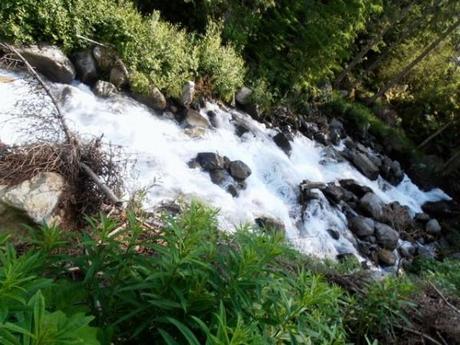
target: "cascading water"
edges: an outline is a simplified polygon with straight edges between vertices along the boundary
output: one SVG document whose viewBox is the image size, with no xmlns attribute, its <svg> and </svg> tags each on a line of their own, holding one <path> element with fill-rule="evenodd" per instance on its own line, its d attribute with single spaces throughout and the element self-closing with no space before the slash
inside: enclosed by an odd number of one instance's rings
<svg viewBox="0 0 460 345">
<path fill-rule="evenodd" d="M 57 84 L 52 85 L 55 91 L 60 94 L 66 88 L 63 106 L 68 124 L 83 137 L 103 136 L 103 142 L 123 147 L 126 154 L 135 157 L 135 163 L 129 167 L 126 178 L 128 194 L 139 188 L 149 187 L 145 207 L 151 207 L 161 202 L 181 197 L 186 199 L 197 198 L 220 210 L 219 217 L 222 228 L 230 230 L 239 225 L 261 216 L 276 218 L 285 224 L 289 240 L 302 251 L 321 257 L 333 257 L 341 253 L 358 253 L 353 245 L 353 236 L 348 229 L 345 215 L 322 196 L 303 209 L 298 201 L 299 184 L 305 179 L 316 182 L 332 182 L 347 178 L 369 187 L 385 202 L 397 201 L 410 207 L 413 212 L 420 212 L 422 203 L 449 197 L 440 190 L 422 192 L 407 177 L 395 188 L 382 179 L 372 182 L 347 162 L 339 162 L 329 156 L 327 148 L 299 134 L 294 137 L 291 156 L 287 156 L 272 140 L 276 132 L 255 121 L 245 114 L 209 103 L 201 115 L 206 116 L 208 110 L 213 110 L 216 115 L 216 128 L 209 129 L 201 137 L 192 137 L 173 119 L 157 114 L 122 94 L 108 99 L 97 98 L 85 85 L 76 83 L 72 86 Z M 0 70 L 0 74 L 7 82 L 0 82 L 0 141 L 9 144 L 20 143 L 23 139 L 32 140 L 21 136 L 21 129 L 31 125 L 26 120 L 14 121 L 16 115 L 26 112 L 18 102 L 27 97 L 28 105 L 43 101 L 23 75 Z M 252 174 L 246 181 L 248 186 L 235 198 L 219 186 L 211 182 L 209 175 L 198 168 L 190 168 L 187 163 L 200 152 L 216 152 L 233 160 L 241 160 L 251 168 Z M 235 120 L 239 123 L 243 122 L 250 131 L 241 136 L 235 135 Z M 340 233 L 339 240 L 334 240 L 327 229 L 334 229 Z M 41 107 L 39 111 L 50 111 Z"/>
</svg>

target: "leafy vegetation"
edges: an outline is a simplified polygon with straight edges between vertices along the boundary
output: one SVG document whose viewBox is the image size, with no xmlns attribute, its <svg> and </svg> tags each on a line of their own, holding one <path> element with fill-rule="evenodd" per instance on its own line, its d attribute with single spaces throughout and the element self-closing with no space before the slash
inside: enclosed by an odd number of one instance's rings
<svg viewBox="0 0 460 345">
<path fill-rule="evenodd" d="M 60 345 L 69 344 L 148 344 L 153 343 L 180 344 L 344 344 L 352 340 L 392 337 L 398 325 L 410 323 L 405 317 L 414 288 L 407 279 L 391 278 L 370 285 L 365 294 L 352 295 L 326 280 L 331 272 L 346 275 L 356 271 L 356 264 L 346 263 L 336 266 L 303 256 L 288 246 L 281 235 L 275 232 L 242 228 L 231 235 L 218 230 L 214 210 L 193 202 L 178 218 L 164 218 L 167 225 L 161 233 L 145 228 L 131 215 L 125 228 L 120 228 L 118 223 L 104 217 L 91 221 L 87 232 L 66 233 L 54 228 L 30 229 L 30 236 L 21 242 L 19 251 L 4 237 L 0 244 L 0 337 L 2 344 Z"/>
<path fill-rule="evenodd" d="M 35 1 L 31 0 L 7 1 L 0 3 L 0 18 L 2 23 L 0 39 L 20 43 L 48 42 L 62 46 L 68 53 L 85 47 L 89 43 L 81 38 L 82 36 L 113 45 L 132 73 L 133 77 L 132 84 L 135 90 L 142 93 L 147 91 L 146 85 L 152 84 L 172 96 L 178 97 L 186 80 L 205 78 L 211 79 L 215 95 L 227 100 L 231 99 L 235 90 L 242 84 L 245 73 L 243 61 L 230 45 L 221 45 L 219 26 L 211 24 L 203 37 L 185 31 L 160 19 L 157 12 L 144 18 L 129 1 L 58 0 Z"/>
</svg>

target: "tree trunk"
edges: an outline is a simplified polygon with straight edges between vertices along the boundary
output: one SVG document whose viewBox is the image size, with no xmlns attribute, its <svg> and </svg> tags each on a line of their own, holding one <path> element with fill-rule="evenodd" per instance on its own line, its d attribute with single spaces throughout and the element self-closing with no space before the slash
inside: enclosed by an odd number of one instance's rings
<svg viewBox="0 0 460 345">
<path fill-rule="evenodd" d="M 341 82 L 354 67 L 360 63 L 364 57 L 375 44 L 382 39 L 386 32 L 395 24 L 402 20 L 409 12 L 413 5 L 414 4 L 410 4 L 401 11 L 400 15 L 396 17 L 394 21 L 391 21 L 384 25 L 375 37 L 369 39 L 367 43 L 360 51 L 344 69 L 339 75 L 336 79 L 334 83 L 334 88 L 338 88 Z"/>
<path fill-rule="evenodd" d="M 458 27 L 460 26 L 460 18 L 452 25 L 440 36 L 433 42 L 419 55 L 410 63 L 399 73 L 387 83 L 374 95 L 370 101 L 370 103 L 374 103 L 378 99 L 384 95 L 387 91 L 398 83 L 419 63 L 432 53 L 432 51 Z"/>
<path fill-rule="evenodd" d="M 425 146 L 436 137 L 446 130 L 453 122 L 454 121 L 450 121 L 444 125 L 426 139 L 420 144 L 417 147 L 417 149 L 421 149 L 422 148 Z"/>
</svg>

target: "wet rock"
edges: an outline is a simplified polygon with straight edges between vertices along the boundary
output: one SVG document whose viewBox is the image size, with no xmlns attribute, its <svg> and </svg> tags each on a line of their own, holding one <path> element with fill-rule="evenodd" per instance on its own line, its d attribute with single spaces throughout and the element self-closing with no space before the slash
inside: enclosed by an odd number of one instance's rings
<svg viewBox="0 0 460 345">
<path fill-rule="evenodd" d="M 357 182 L 355 180 L 349 179 L 344 179 L 339 181 L 339 183 L 342 187 L 356 195 L 358 198 L 362 198 L 365 194 L 374 192 L 372 190 L 372 189 L 366 186 L 361 185 Z"/>
<path fill-rule="evenodd" d="M 112 68 L 117 60 L 117 56 L 114 50 L 110 48 L 99 46 L 95 46 L 93 49 L 93 56 L 96 62 L 97 66 L 101 71 L 105 73 L 109 73 Z"/>
<path fill-rule="evenodd" d="M 258 227 L 266 231 L 270 232 L 274 232 L 278 233 L 285 234 L 286 230 L 286 228 L 283 222 L 277 219 L 271 218 L 272 217 L 267 217 L 263 216 L 265 217 L 260 217 L 255 219 L 255 222 Z"/>
<path fill-rule="evenodd" d="M 0 205 L 23 212 L 34 222 L 38 224 L 47 224 L 49 225 L 60 222 L 56 212 L 65 189 L 65 182 L 62 176 L 51 172 L 43 172 L 36 175 L 32 178 L 17 185 L 8 187 L 4 186 L 0 186 Z"/>
<path fill-rule="evenodd" d="M 206 133 L 206 131 L 204 128 L 196 127 L 189 127 L 184 129 L 184 133 L 193 138 L 199 138 L 203 137 Z"/>
<path fill-rule="evenodd" d="M 223 169 L 218 169 L 210 171 L 210 177 L 212 182 L 218 185 L 220 185 L 227 180 L 228 176 L 228 173 Z"/>
<path fill-rule="evenodd" d="M 426 224 L 425 229 L 427 233 L 434 235 L 436 235 L 440 234 L 442 229 L 440 224 L 439 223 L 436 219 L 430 219 Z"/>
<path fill-rule="evenodd" d="M 239 193 L 238 189 L 235 186 L 231 184 L 232 185 L 229 185 L 226 189 L 227 192 L 229 193 L 234 197 L 238 197 Z"/>
<path fill-rule="evenodd" d="M 387 157 L 384 157 L 382 164 L 380 168 L 380 173 L 384 179 L 385 179 L 391 184 L 395 186 L 399 185 L 402 181 L 404 177 L 404 173 L 401 167 L 399 162 L 395 161 L 393 161 Z"/>
<path fill-rule="evenodd" d="M 188 107 L 192 104 L 195 94 L 195 83 L 192 81 L 187 81 L 182 90 L 180 101 L 183 106 Z"/>
<path fill-rule="evenodd" d="M 289 156 L 292 150 L 291 143 L 290 145 L 289 139 L 284 133 L 280 132 L 273 137 L 273 139 L 276 145 L 279 147 Z"/>
<path fill-rule="evenodd" d="M 417 244 L 416 255 L 422 258 L 427 259 L 436 259 L 436 253 L 433 248 L 431 248 L 427 246 L 421 244 Z"/>
<path fill-rule="evenodd" d="M 220 169 L 220 170 L 224 169 L 224 158 L 221 156 L 215 153 L 211 152 L 200 152 L 202 153 L 198 153 L 196 157 L 196 161 L 203 170 L 207 171 L 211 171 Z"/>
<path fill-rule="evenodd" d="M 329 137 L 332 144 L 334 145 L 338 145 L 340 144 L 341 136 L 340 132 L 338 130 L 334 129 L 330 129 Z"/>
<path fill-rule="evenodd" d="M 328 146 L 322 152 L 322 159 L 319 163 L 323 165 L 330 163 L 338 163 L 345 162 L 345 160 L 341 153 L 337 151 L 334 147 Z"/>
<path fill-rule="evenodd" d="M 345 199 L 345 190 L 341 187 L 334 184 L 328 184 L 322 191 L 324 192 L 323 193 L 331 204 L 337 205 L 341 201 Z"/>
<path fill-rule="evenodd" d="M 381 220 L 383 218 L 384 210 L 384 204 L 382 200 L 375 194 L 373 193 L 366 193 L 360 200 L 360 207 L 365 214 L 377 220 Z"/>
<path fill-rule="evenodd" d="M 328 136 L 325 133 L 321 132 L 317 132 L 313 134 L 313 139 L 319 143 L 325 146 L 328 146 L 330 143 Z"/>
<path fill-rule="evenodd" d="M 337 230 L 333 229 L 327 229 L 328 234 L 335 240 L 338 240 L 340 238 L 340 234 Z"/>
<path fill-rule="evenodd" d="M 365 237 L 370 236 L 374 234 L 375 224 L 374 220 L 370 218 L 359 216 L 354 216 L 356 217 L 352 217 L 349 221 L 349 225 L 350 229 L 353 233 L 359 237 Z"/>
<path fill-rule="evenodd" d="M 127 69 L 123 62 L 122 63 L 121 59 L 117 59 L 110 72 L 110 82 L 116 86 L 118 88 L 123 88 L 123 87 L 128 85 L 129 81 L 129 74 Z M 150 89 L 149 94 L 152 93 Z"/>
<path fill-rule="evenodd" d="M 244 125 L 242 124 L 235 124 L 235 131 L 236 135 L 240 137 L 249 132 L 251 131 Z"/>
<path fill-rule="evenodd" d="M 117 89 L 114 85 L 109 82 L 108 82 L 101 80 L 97 81 L 93 89 L 93 91 L 96 96 L 106 98 L 114 95 L 117 93 Z"/>
<path fill-rule="evenodd" d="M 53 82 L 66 83 L 70 83 L 76 78 L 76 72 L 72 63 L 60 49 L 54 46 L 46 45 L 33 45 L 19 48 L 18 50 L 30 64 L 51 81 Z"/>
<path fill-rule="evenodd" d="M 235 97 L 236 101 L 241 105 L 248 105 L 250 102 L 253 91 L 247 87 L 243 86 L 237 93 Z"/>
<path fill-rule="evenodd" d="M 335 118 L 334 118 L 330 121 L 329 126 L 329 128 L 332 129 L 334 129 L 342 133 L 343 131 L 344 133 L 344 127 L 343 123 L 339 120 Z"/>
<path fill-rule="evenodd" d="M 230 162 L 229 167 L 229 172 L 232 177 L 238 180 L 244 180 L 250 176 L 252 172 L 250 168 L 243 162 L 239 160 L 234 161 Z"/>
<path fill-rule="evenodd" d="M 373 258 L 375 254 L 375 252 L 378 248 L 375 244 L 368 241 L 366 241 L 358 240 L 358 244 L 357 247 L 360 253 L 365 256 Z"/>
<path fill-rule="evenodd" d="M 425 203 L 422 207 L 423 211 L 433 217 L 439 218 L 441 219 L 454 217 L 455 215 L 460 213 L 454 202 L 450 201 L 437 201 L 435 202 L 429 202 Z"/>
<path fill-rule="evenodd" d="M 349 159 L 354 166 L 365 176 L 372 180 L 376 180 L 379 174 L 379 170 L 377 166 L 370 160 L 366 154 L 357 150 L 347 150 L 343 152 L 345 158 Z"/>
<path fill-rule="evenodd" d="M 141 95 L 137 95 L 135 96 L 138 101 L 153 109 L 161 111 L 167 108 L 167 102 L 165 97 L 158 88 L 154 86 L 150 86 L 147 94 Z M 116 83 L 115 86 L 117 86 L 118 87 Z"/>
<path fill-rule="evenodd" d="M 420 223 L 425 224 L 430 220 L 430 216 L 428 214 L 424 213 L 417 213 L 414 218 L 414 220 Z"/>
<path fill-rule="evenodd" d="M 97 81 L 98 75 L 96 63 L 91 51 L 87 50 L 88 51 L 84 51 L 76 53 L 74 57 L 76 72 L 77 70 L 77 77 L 84 83 L 89 85 L 93 85 Z"/>
<path fill-rule="evenodd" d="M 383 266 L 392 266 L 396 264 L 397 257 L 392 253 L 394 252 L 385 249 L 381 249 L 377 252 L 378 262 Z"/>
<path fill-rule="evenodd" d="M 414 246 L 411 242 L 405 241 L 399 246 L 398 250 L 401 255 L 406 258 L 411 258 L 415 255 L 416 251 L 416 246 Z"/>
<path fill-rule="evenodd" d="M 184 120 L 184 124 L 189 127 L 193 127 L 208 128 L 210 127 L 210 124 L 207 118 L 202 115 L 201 114 L 201 113 L 197 111 L 192 109 L 188 109 Z"/>
<path fill-rule="evenodd" d="M 217 128 L 219 127 L 218 119 L 217 118 L 217 114 L 213 111 L 211 110 L 207 112 L 207 115 L 210 123 L 212 127 Z"/>
<path fill-rule="evenodd" d="M 314 182 L 307 180 L 303 180 L 299 186 L 300 190 L 303 191 L 314 189 L 318 189 L 322 190 L 322 189 L 326 188 L 326 184 L 325 184 L 321 182 Z"/>
<path fill-rule="evenodd" d="M 383 247 L 384 248 L 390 250 L 394 250 L 397 246 L 399 238 L 399 233 L 389 226 L 388 225 L 376 222 L 375 225 L 375 234 L 377 241 L 377 243 Z"/>
</svg>

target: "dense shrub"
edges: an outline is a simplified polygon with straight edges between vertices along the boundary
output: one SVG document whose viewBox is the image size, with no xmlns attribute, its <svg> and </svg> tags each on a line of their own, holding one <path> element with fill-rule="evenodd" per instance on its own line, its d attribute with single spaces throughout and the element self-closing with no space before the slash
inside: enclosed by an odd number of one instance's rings
<svg viewBox="0 0 460 345">
<path fill-rule="evenodd" d="M 178 96 L 185 81 L 208 77 L 215 83 L 215 94 L 227 100 L 242 83 L 245 73 L 243 61 L 232 47 L 221 45 L 220 32 L 213 24 L 203 39 L 193 34 L 189 34 L 175 26 L 160 19 L 158 12 L 146 17 L 138 13 L 130 1 L 94 0 L 47 0 L 43 1 L 23 0 L 7 0 L 0 3 L 1 30 L 0 39 L 20 43 L 46 42 L 61 45 L 68 53 L 81 48 L 88 43 L 78 37 L 80 35 L 116 46 L 118 52 L 133 73 L 133 84 L 136 92 L 146 91 L 145 83 L 151 83 L 172 96 Z"/>
</svg>

